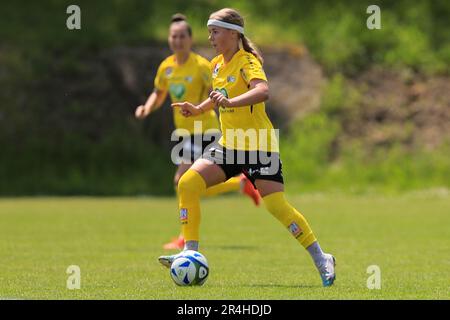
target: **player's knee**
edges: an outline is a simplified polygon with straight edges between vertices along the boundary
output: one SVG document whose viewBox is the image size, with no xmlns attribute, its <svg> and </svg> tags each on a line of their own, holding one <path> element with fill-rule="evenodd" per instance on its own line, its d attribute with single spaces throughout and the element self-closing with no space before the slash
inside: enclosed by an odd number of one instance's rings
<svg viewBox="0 0 450 320">
<path fill-rule="evenodd" d="M 265 206 L 268 211 L 274 215 L 277 215 L 281 210 L 281 212 L 285 210 L 287 205 L 288 206 L 289 206 L 282 192 L 277 192 L 279 193 L 274 193 L 267 196 L 263 197 L 263 201 Z"/>
<path fill-rule="evenodd" d="M 178 191 L 180 195 L 199 196 L 201 195 L 203 190 L 206 190 L 205 182 L 204 181 L 200 174 L 193 170 L 189 170 L 184 174 L 182 176 L 178 182 Z"/>
</svg>

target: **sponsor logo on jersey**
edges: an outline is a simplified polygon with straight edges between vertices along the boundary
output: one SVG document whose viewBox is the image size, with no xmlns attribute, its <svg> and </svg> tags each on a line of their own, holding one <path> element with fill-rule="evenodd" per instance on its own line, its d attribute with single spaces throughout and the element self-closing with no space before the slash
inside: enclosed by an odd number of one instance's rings
<svg viewBox="0 0 450 320">
<path fill-rule="evenodd" d="M 167 69 L 166 67 L 165 73 L 168 78 L 172 73 L 173 71 L 173 68 L 172 67 L 168 67 Z"/>
<path fill-rule="evenodd" d="M 234 83 L 236 80 L 237 79 L 233 76 L 228 76 L 227 78 L 227 82 Z"/>
<path fill-rule="evenodd" d="M 182 84 L 171 84 L 169 90 L 172 95 L 177 99 L 180 100 L 184 95 L 186 90 L 184 85 Z"/>
</svg>

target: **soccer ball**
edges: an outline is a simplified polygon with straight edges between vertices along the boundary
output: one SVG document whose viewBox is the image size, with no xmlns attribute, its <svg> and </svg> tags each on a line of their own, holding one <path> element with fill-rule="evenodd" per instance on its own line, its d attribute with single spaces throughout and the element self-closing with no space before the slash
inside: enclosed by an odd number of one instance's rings
<svg viewBox="0 0 450 320">
<path fill-rule="evenodd" d="M 170 274 L 173 280 L 177 285 L 182 286 L 203 285 L 205 282 L 209 274 L 209 269 L 207 261 L 205 257 L 200 253 L 196 251 L 190 250 L 186 250 L 181 253 L 173 262 L 170 269 Z"/>
</svg>

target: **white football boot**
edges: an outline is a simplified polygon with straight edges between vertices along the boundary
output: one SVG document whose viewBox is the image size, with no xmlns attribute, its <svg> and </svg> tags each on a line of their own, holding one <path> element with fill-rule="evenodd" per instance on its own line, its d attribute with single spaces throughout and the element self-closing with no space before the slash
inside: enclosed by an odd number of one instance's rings
<svg viewBox="0 0 450 320">
<path fill-rule="evenodd" d="M 323 264 L 318 267 L 319 271 L 322 281 L 324 287 L 327 287 L 332 286 L 336 278 L 335 268 L 336 264 L 334 256 L 330 254 L 325 254 L 325 260 Z"/>
<path fill-rule="evenodd" d="M 170 268 L 174 260 L 179 257 L 182 256 L 183 252 L 183 251 L 179 253 L 174 255 L 164 255 L 159 257 L 158 259 L 159 263 L 160 263 L 164 266 L 168 268 Z"/>
</svg>

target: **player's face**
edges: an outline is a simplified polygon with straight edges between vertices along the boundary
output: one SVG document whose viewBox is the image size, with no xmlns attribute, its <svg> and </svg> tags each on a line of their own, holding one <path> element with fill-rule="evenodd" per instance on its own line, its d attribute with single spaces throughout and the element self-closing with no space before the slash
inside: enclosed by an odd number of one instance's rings
<svg viewBox="0 0 450 320">
<path fill-rule="evenodd" d="M 185 24 L 175 23 L 170 27 L 168 40 L 169 46 L 173 53 L 188 53 L 191 49 L 192 43 L 192 39 L 189 34 Z"/>
<path fill-rule="evenodd" d="M 226 52 L 235 46 L 237 42 L 237 35 L 236 31 L 231 30 L 224 28 L 213 26 L 208 27 L 209 35 L 208 39 L 218 54 Z"/>
</svg>

